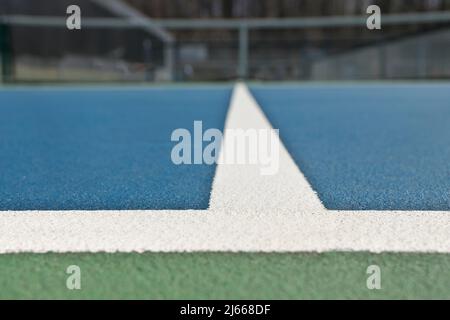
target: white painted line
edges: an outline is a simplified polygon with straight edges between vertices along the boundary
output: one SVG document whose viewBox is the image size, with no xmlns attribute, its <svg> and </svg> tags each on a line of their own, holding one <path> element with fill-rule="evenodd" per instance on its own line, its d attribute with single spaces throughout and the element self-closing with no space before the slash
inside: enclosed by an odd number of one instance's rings
<svg viewBox="0 0 450 320">
<path fill-rule="evenodd" d="M 324 207 L 282 143 L 279 143 L 280 147 L 279 158 L 279 172 L 275 175 L 261 175 L 260 166 L 256 165 L 218 165 L 214 180 L 210 202 L 210 211 L 225 212 L 233 211 L 245 213 L 257 212 L 275 212 L 286 209 L 292 211 L 300 210 L 315 213 L 325 211 Z M 244 84 L 237 84 L 234 90 L 225 126 L 225 141 L 227 137 L 226 129 L 259 129 L 272 130 L 271 125 Z M 226 149 L 230 144 L 223 143 L 225 148 L 220 152 L 230 153 Z"/>
<path fill-rule="evenodd" d="M 142 252 L 146 251 L 161 252 L 204 251 L 297 252 L 350 251 L 437 252 L 450 253 L 450 212 L 326 211 L 287 152 L 281 148 L 279 176 L 260 176 L 257 168 L 240 165 L 219 165 L 213 186 L 210 209 L 205 211 L 128 211 L 0 212 L 0 253 L 17 252 Z M 254 126 L 265 128 L 270 125 L 243 84 L 235 88 L 226 124 L 227 128 L 248 128 Z"/>
</svg>

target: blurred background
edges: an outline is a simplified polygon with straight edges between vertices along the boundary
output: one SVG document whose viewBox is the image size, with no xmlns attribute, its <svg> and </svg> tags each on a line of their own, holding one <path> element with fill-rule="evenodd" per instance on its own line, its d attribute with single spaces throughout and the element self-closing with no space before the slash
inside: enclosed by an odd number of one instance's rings
<svg viewBox="0 0 450 320">
<path fill-rule="evenodd" d="M 1 83 L 94 82 L 147 82 L 228 81 L 238 79 L 268 81 L 392 80 L 450 79 L 450 0 L 188 0 L 0 0 L 0 23 Z M 382 30 L 370 30 L 366 29 L 367 7 L 372 4 L 380 6 L 382 13 Z M 74 4 L 81 8 L 82 30 L 68 30 L 66 26 L 66 8 Z"/>
</svg>

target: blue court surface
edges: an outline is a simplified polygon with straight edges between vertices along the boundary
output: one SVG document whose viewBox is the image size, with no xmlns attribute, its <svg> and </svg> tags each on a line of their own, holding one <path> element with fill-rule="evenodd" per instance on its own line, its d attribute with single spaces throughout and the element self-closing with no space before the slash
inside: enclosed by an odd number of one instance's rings
<svg viewBox="0 0 450 320">
<path fill-rule="evenodd" d="M 280 136 L 288 150 L 327 208 L 342 210 L 450 210 L 450 84 L 403 85 L 395 84 L 375 85 L 360 85 L 252 86 L 252 92 L 274 127 L 280 129 Z"/>
<path fill-rule="evenodd" d="M 186 88 L 57 88 L 4 89 L 0 91 L 0 210 L 114 210 L 137 209 L 207 209 L 216 166 L 204 165 L 174 165 L 170 158 L 173 143 L 170 138 L 174 129 L 185 128 L 192 132 L 194 120 L 203 120 L 203 128 L 223 128 L 230 100 L 232 86 L 210 86 Z M 363 85 L 253 85 L 251 91 L 274 127 L 279 129 L 282 141 L 328 210 L 450 210 L 450 85 L 423 85 L 369 84 Z"/>
<path fill-rule="evenodd" d="M 204 209 L 208 207 L 211 185 L 215 170 L 215 166 L 203 165 L 175 166 L 170 157 L 174 143 L 170 140 L 172 131 L 178 128 L 192 129 L 194 120 L 202 120 L 204 128 L 223 128 L 232 87 L 216 86 L 212 87 L 185 89 L 180 88 L 166 89 L 147 88 L 57 89 L 44 88 L 28 89 L 0 89 L 0 210 L 20 210 L 173 209 Z"/>
</svg>

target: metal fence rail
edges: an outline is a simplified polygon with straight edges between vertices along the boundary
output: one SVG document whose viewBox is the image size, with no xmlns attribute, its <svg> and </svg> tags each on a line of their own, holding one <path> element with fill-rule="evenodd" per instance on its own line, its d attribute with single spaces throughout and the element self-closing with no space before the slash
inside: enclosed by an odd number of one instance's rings
<svg viewBox="0 0 450 320">
<path fill-rule="evenodd" d="M 120 18 L 95 18 L 87 17 L 82 19 L 82 26 L 93 28 L 97 27 L 120 28 L 136 28 L 146 26 L 156 26 L 168 29 L 228 29 L 253 28 L 260 29 L 267 28 L 274 29 L 279 28 L 283 29 L 290 28 L 332 28 L 342 26 L 366 26 L 367 15 L 360 16 L 328 16 L 316 17 L 275 19 L 271 18 L 239 19 L 156 19 L 149 20 L 144 18 L 132 18 L 128 19 Z M 450 22 L 450 11 L 438 11 L 433 12 L 396 14 L 382 15 L 382 25 L 420 24 L 439 23 Z M 66 27 L 66 17 L 44 16 L 11 15 L 3 16 L 0 15 L 0 23 L 28 26 Z"/>
</svg>

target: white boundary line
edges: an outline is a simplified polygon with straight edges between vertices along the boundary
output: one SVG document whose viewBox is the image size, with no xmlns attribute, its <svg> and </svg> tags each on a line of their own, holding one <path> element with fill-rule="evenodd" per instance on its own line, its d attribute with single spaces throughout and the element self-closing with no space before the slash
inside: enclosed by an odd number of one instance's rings
<svg viewBox="0 0 450 320">
<path fill-rule="evenodd" d="M 260 176 L 258 167 L 239 165 L 218 165 L 214 181 L 209 210 L 201 211 L 175 211 L 171 210 L 157 211 L 28 211 L 17 212 L 11 211 L 0 212 L 0 253 L 19 252 L 179 252 L 187 251 L 280 252 L 365 251 L 376 252 L 435 252 L 450 253 L 450 212 L 363 211 L 329 211 L 325 209 L 284 147 L 280 151 L 280 170 L 277 176 Z M 245 86 L 239 83 L 234 90 L 225 128 L 272 128 Z"/>
</svg>

